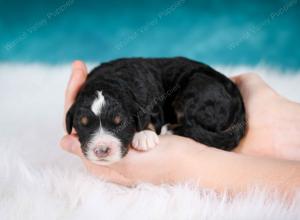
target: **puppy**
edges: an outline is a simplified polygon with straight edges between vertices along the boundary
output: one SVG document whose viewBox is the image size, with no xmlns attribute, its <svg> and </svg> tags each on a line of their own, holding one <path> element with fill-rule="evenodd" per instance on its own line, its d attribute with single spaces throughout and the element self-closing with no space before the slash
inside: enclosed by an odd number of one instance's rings
<svg viewBox="0 0 300 220">
<path fill-rule="evenodd" d="M 175 58 L 164 58 L 152 59 L 136 58 L 120 59 L 105 63 L 92 70 L 77 96 L 76 100 L 69 110 L 66 116 L 66 128 L 69 134 L 75 129 L 81 142 L 82 150 L 87 159 L 97 164 L 106 165 L 117 161 L 126 155 L 131 144 L 135 149 L 144 151 L 155 147 L 158 143 L 158 136 L 161 132 L 163 125 L 169 125 L 166 132 L 191 138 L 203 144 L 225 150 L 232 150 L 243 136 L 246 128 L 245 117 L 245 111 L 241 95 L 235 84 L 223 75 L 205 64 L 181 57 Z"/>
</svg>

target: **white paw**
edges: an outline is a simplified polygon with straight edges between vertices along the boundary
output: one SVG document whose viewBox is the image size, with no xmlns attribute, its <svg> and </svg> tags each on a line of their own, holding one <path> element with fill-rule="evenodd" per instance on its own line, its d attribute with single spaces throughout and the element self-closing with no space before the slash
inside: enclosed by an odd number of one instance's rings
<svg viewBox="0 0 300 220">
<path fill-rule="evenodd" d="M 168 126 L 171 124 L 164 124 L 166 125 L 162 126 L 160 135 L 172 135 L 173 133 L 173 131 L 168 129 Z"/>
<path fill-rule="evenodd" d="M 135 134 L 133 138 L 132 145 L 136 150 L 145 151 L 149 150 L 158 145 L 159 141 L 157 134 L 153 131 L 149 130 L 144 130 L 136 133 Z"/>
</svg>

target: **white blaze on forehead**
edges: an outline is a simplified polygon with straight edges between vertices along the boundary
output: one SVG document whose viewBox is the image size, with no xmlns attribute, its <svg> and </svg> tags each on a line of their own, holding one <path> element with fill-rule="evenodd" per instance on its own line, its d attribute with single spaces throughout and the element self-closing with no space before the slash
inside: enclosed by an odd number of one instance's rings
<svg viewBox="0 0 300 220">
<path fill-rule="evenodd" d="M 97 91 L 97 96 L 93 102 L 91 108 L 91 109 L 95 115 L 100 115 L 101 113 L 101 111 L 103 107 L 105 104 L 105 99 L 102 93 L 102 91 Z"/>
</svg>

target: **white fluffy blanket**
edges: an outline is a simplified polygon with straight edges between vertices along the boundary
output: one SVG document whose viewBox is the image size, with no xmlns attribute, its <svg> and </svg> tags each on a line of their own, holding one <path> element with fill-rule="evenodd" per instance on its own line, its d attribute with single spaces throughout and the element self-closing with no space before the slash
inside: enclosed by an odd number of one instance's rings
<svg viewBox="0 0 300 220">
<path fill-rule="evenodd" d="M 188 185 L 166 186 L 141 185 L 135 188 L 131 189 L 104 182 L 89 175 L 78 158 L 61 150 L 58 143 L 63 133 L 62 124 L 62 113 L 64 90 L 70 71 L 68 66 L 23 65 L 19 64 L 0 64 L 0 153 L 0 220 L 35 219 L 135 219 L 268 219 L 273 220 L 277 219 L 292 220 L 300 219 L 300 196 L 289 206 L 283 203 L 276 195 L 268 196 L 261 190 L 252 190 L 233 199 L 229 199 L 226 195 L 221 196 L 204 189 L 195 189 Z M 300 102 L 300 72 L 287 72 L 281 73 L 271 68 L 261 67 L 219 67 L 218 69 L 230 75 L 251 71 L 257 72 L 279 92 L 293 100 Z"/>
</svg>

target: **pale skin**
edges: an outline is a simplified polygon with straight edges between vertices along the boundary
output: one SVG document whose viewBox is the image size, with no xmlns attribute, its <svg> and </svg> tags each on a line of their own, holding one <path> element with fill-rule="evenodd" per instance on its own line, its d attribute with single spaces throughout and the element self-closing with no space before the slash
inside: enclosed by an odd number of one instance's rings
<svg viewBox="0 0 300 220">
<path fill-rule="evenodd" d="M 188 138 L 172 135 L 160 136 L 158 146 L 146 152 L 139 152 L 133 149 L 120 161 L 108 166 L 95 165 L 84 158 L 75 132 L 62 138 L 61 145 L 63 149 L 80 157 L 89 172 L 108 181 L 127 186 L 133 186 L 140 182 L 147 182 L 155 184 L 173 184 L 185 182 L 192 182 L 202 187 L 213 189 L 219 192 L 227 190 L 234 193 L 244 191 L 251 186 L 260 186 L 270 189 L 275 189 L 285 194 L 292 195 L 300 186 L 300 105 L 283 98 L 273 90 L 258 76 L 254 74 L 245 74 L 231 78 L 240 88 L 246 107 L 248 129 L 245 136 L 234 152 L 227 152 L 202 145 Z M 87 77 L 87 69 L 84 63 L 80 61 L 75 61 L 72 66 L 72 74 L 66 90 L 65 103 L 65 113 L 74 101 L 77 93 Z"/>
</svg>

